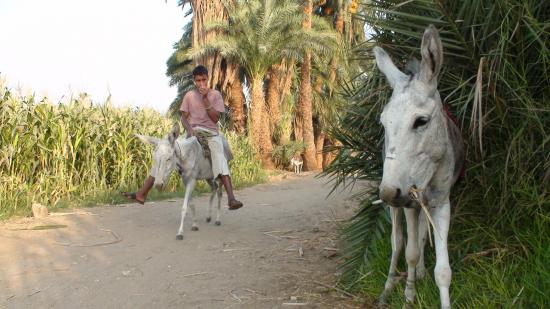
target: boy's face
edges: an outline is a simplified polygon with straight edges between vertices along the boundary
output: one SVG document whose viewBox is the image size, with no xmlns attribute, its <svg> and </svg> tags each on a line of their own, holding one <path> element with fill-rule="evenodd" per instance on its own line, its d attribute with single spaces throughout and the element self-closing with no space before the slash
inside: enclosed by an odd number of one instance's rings
<svg viewBox="0 0 550 309">
<path fill-rule="evenodd" d="M 195 85 L 198 89 L 206 89 L 207 87 L 207 85 L 208 75 L 197 75 L 193 77 L 193 78 Z"/>
</svg>

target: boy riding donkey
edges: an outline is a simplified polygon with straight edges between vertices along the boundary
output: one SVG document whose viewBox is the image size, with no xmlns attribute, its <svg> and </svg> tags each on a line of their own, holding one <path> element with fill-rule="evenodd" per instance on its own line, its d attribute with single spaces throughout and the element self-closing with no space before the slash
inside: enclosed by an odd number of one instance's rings
<svg viewBox="0 0 550 309">
<path fill-rule="evenodd" d="M 181 114 L 181 122 L 187 133 L 187 137 L 196 136 L 199 140 L 203 140 L 207 142 L 210 151 L 213 174 L 219 177 L 226 190 L 228 198 L 228 208 L 233 211 L 240 208 L 244 205 L 235 198 L 231 181 L 228 163 L 224 153 L 223 140 L 218 130 L 217 123 L 221 113 L 225 111 L 222 97 L 219 91 L 209 89 L 207 85 L 208 77 L 208 71 L 206 67 L 199 65 L 193 70 L 192 74 L 196 89 L 188 91 L 185 95 L 180 108 Z M 149 191 L 154 186 L 156 168 L 153 166 L 148 177 L 141 188 L 137 192 L 127 193 L 121 193 L 125 196 L 143 205 Z"/>
</svg>

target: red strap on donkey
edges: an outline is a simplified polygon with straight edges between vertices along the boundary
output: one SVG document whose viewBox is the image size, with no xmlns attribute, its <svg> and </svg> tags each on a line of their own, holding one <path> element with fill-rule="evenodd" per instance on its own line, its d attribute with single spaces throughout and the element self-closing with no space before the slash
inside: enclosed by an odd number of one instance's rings
<svg viewBox="0 0 550 309">
<path fill-rule="evenodd" d="M 452 113 L 449 109 L 449 106 L 445 104 L 443 104 L 443 110 L 448 119 L 450 119 L 460 130 L 459 122 L 458 124 L 458 119 Z M 466 162 L 464 161 L 462 165 L 462 166 L 458 180 L 462 180 L 465 179 L 465 170 Z"/>
</svg>

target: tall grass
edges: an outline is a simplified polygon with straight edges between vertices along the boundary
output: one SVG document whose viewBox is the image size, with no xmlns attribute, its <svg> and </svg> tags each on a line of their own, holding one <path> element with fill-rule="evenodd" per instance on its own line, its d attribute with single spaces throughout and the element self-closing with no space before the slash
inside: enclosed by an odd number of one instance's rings
<svg viewBox="0 0 550 309">
<path fill-rule="evenodd" d="M 113 107 L 109 100 L 101 104 L 94 104 L 85 94 L 76 97 L 63 104 L 54 104 L 45 100 L 37 101 L 33 95 L 21 95 L 0 84 L 0 220 L 16 214 L 29 215 L 32 202 L 44 203 L 51 209 L 70 203 L 89 200 L 106 202 L 117 201 L 118 191 L 138 188 L 146 177 L 150 166 L 152 149 L 134 137 L 135 133 L 162 137 L 169 131 L 173 121 L 152 110 L 146 109 Z M 235 185 L 240 186 L 262 181 L 266 176 L 253 157 L 253 152 L 246 138 L 229 134 L 229 140 L 235 153 L 235 159 L 231 164 Z M 182 183 L 173 175 L 167 191 L 181 191 Z"/>
<path fill-rule="evenodd" d="M 550 65 L 550 1 L 425 0 L 409 1 L 369 1 L 359 18 L 364 18 L 372 28 L 372 39 L 354 52 L 366 74 L 359 77 L 346 89 L 351 105 L 334 132 L 343 145 L 339 156 L 328 173 L 339 180 L 356 171 L 362 178 L 377 181 L 381 174 L 382 127 L 378 124 L 379 115 L 390 93 L 387 83 L 372 63 L 371 49 L 374 44 L 384 47 L 398 63 L 403 63 L 411 55 L 419 58 L 419 48 L 423 30 L 429 24 L 434 24 L 440 31 L 445 53 L 445 62 L 439 85 L 441 96 L 458 118 L 467 144 L 466 179 L 452 190 L 452 217 L 449 238 L 449 252 L 453 270 L 452 299 L 455 306 L 461 308 L 500 308 L 504 307 L 541 308 L 550 301 L 548 294 L 550 290 L 549 263 L 542 263 L 550 254 L 550 82 L 548 73 Z M 387 216 L 383 208 L 366 200 L 361 211 L 344 232 L 348 245 L 346 284 L 375 297 L 382 291 L 390 256 Z M 418 306 L 432 308 L 438 305 L 437 289 L 431 277 L 420 285 Z M 391 303 L 392 308 L 401 306 L 404 298 L 398 288 Z"/>
</svg>

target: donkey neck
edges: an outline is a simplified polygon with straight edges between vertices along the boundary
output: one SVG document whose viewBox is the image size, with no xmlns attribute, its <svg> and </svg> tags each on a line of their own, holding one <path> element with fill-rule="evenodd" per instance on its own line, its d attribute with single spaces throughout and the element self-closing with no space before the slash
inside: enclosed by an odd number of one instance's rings
<svg viewBox="0 0 550 309">
<path fill-rule="evenodd" d="M 442 108 L 441 112 L 443 119 L 443 125 L 442 130 L 445 130 L 444 139 L 445 151 L 443 156 L 440 161 L 432 179 L 429 184 L 427 197 L 430 204 L 441 204 L 448 196 L 450 192 L 450 189 L 457 180 L 460 174 L 464 158 L 462 141 L 459 129 L 450 117 L 446 113 Z"/>
<path fill-rule="evenodd" d="M 197 137 L 185 138 L 181 137 L 176 140 L 175 153 L 181 168 L 180 172 L 185 180 L 191 177 L 198 179 L 209 179 L 213 178 L 211 164 L 209 160 L 204 157 L 204 153 L 202 147 L 196 138 Z"/>
</svg>

